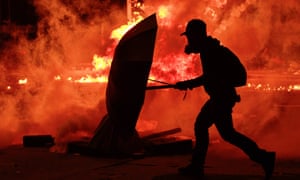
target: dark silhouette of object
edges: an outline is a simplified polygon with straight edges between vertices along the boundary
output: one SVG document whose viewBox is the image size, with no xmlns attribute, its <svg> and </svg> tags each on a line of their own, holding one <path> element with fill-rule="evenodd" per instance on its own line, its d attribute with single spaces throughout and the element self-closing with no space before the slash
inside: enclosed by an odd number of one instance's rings
<svg viewBox="0 0 300 180">
<path fill-rule="evenodd" d="M 37 25 L 39 18 L 35 8 L 31 0 L 1 0 L 0 5 L 0 24 L 4 22 L 4 21 L 8 22 L 12 22 L 17 25 Z"/>
<path fill-rule="evenodd" d="M 51 135 L 26 135 L 24 136 L 23 137 L 23 146 L 26 147 L 50 147 L 54 145 L 55 144 L 54 139 Z"/>
<path fill-rule="evenodd" d="M 214 124 L 223 139 L 239 148 L 248 155 L 250 159 L 262 165 L 265 173 L 265 178 L 269 179 L 273 173 L 275 160 L 275 152 L 269 152 L 258 147 L 258 146 L 255 142 L 244 135 L 236 131 L 233 126 L 232 115 L 232 108 L 234 107 L 235 103 L 240 101 L 240 97 L 237 93 L 235 87 L 245 85 L 246 81 L 246 71 L 243 69 L 238 57 L 227 48 L 221 45 L 217 39 L 207 35 L 205 22 L 199 19 L 193 19 L 187 23 L 186 31 L 181 34 L 186 36 L 188 43 L 185 48 L 185 54 L 196 53 L 200 53 L 203 74 L 195 79 L 177 82 L 175 88 L 182 90 L 193 89 L 194 87 L 203 86 L 205 90 L 210 97 L 209 99 L 202 108 L 196 119 L 194 128 L 196 141 L 192 156 L 192 162 L 186 167 L 180 168 L 179 172 L 186 175 L 204 176 L 204 168 L 205 160 L 209 143 L 209 127 Z"/>
<path fill-rule="evenodd" d="M 114 55 L 109 75 L 109 78 L 106 91 L 106 102 L 107 114 L 105 115 L 97 128 L 95 133 L 89 145 L 92 148 L 97 149 L 98 152 L 104 154 L 114 154 L 119 155 L 132 153 L 142 147 L 142 143 L 135 128 L 142 107 L 144 102 L 145 92 L 149 74 L 152 63 L 157 29 L 156 15 L 154 14 L 141 21 L 124 35 L 117 46 Z"/>
</svg>

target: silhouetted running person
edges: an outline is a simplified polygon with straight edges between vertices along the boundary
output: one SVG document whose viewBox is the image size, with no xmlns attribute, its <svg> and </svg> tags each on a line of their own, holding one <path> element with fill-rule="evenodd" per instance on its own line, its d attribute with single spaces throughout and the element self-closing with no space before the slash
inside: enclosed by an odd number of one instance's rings
<svg viewBox="0 0 300 180">
<path fill-rule="evenodd" d="M 182 81 L 176 83 L 176 88 L 182 90 L 190 89 L 203 85 L 205 90 L 210 97 L 202 108 L 196 119 L 194 128 L 196 141 L 192 156 L 192 162 L 187 166 L 179 169 L 179 173 L 185 175 L 200 176 L 204 176 L 204 168 L 205 160 L 209 143 L 209 128 L 214 124 L 223 139 L 239 148 L 248 155 L 250 159 L 262 165 L 266 179 L 270 179 L 274 170 L 275 156 L 275 152 L 269 152 L 258 147 L 258 146 L 255 142 L 244 135 L 238 132 L 234 128 L 232 118 L 232 108 L 234 107 L 235 103 L 240 101 L 240 97 L 237 93 L 235 87 L 245 84 L 247 82 L 241 82 L 241 84 L 236 85 L 233 79 L 238 77 L 230 76 L 231 72 L 234 72 L 236 67 L 231 62 L 235 61 L 241 64 L 237 56 L 227 48 L 221 45 L 217 39 L 207 35 L 205 22 L 199 19 L 193 19 L 187 23 L 186 31 L 181 34 L 186 36 L 188 43 L 185 48 L 185 54 L 196 53 L 200 53 L 202 68 L 202 75 L 194 79 Z"/>
</svg>

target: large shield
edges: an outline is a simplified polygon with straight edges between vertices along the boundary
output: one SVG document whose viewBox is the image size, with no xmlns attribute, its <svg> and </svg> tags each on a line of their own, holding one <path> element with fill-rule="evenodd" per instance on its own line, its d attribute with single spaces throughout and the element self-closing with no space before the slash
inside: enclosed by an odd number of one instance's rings
<svg viewBox="0 0 300 180">
<path fill-rule="evenodd" d="M 129 153 L 139 148 L 139 137 L 135 127 L 142 107 L 144 102 L 145 92 L 149 74 L 151 67 L 153 58 L 157 27 L 156 15 L 154 14 L 143 20 L 126 33 L 122 38 L 116 48 L 110 71 L 108 83 L 106 91 L 106 101 L 107 113 L 100 122 L 95 134 L 90 143 L 90 146 L 104 153 Z"/>
</svg>

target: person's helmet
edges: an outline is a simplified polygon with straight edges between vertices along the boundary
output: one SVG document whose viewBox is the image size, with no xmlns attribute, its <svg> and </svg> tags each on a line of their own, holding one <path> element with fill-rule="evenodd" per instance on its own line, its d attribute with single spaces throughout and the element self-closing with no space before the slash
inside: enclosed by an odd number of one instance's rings
<svg viewBox="0 0 300 180">
<path fill-rule="evenodd" d="M 186 27 L 186 28 L 185 32 L 184 32 L 180 34 L 181 36 L 183 35 L 196 34 L 194 33 L 198 34 L 197 33 L 202 35 L 206 35 L 206 23 L 203 21 L 199 19 L 193 19 L 189 21 Z"/>
</svg>

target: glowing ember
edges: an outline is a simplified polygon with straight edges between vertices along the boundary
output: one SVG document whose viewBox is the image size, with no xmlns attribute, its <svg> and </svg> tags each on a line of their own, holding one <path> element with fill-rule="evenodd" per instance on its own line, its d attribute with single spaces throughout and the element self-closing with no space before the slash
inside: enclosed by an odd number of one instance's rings
<svg viewBox="0 0 300 180">
<path fill-rule="evenodd" d="M 259 84 L 253 83 L 248 83 L 247 86 L 247 88 L 254 90 L 262 91 L 267 92 L 272 92 L 276 91 L 281 92 L 287 91 L 285 92 L 299 91 L 300 89 L 300 85 L 294 84 L 296 85 L 276 85 L 278 86 L 267 84 L 269 83 L 263 84 L 257 83 Z"/>
<path fill-rule="evenodd" d="M 27 78 L 23 79 L 20 79 L 18 83 L 21 84 L 26 84 L 27 82 Z"/>
<path fill-rule="evenodd" d="M 74 80 L 74 82 L 79 83 L 95 83 L 108 82 L 108 80 L 107 76 L 91 77 L 93 76 L 87 75 L 85 76 L 87 77 L 82 77 L 78 80 Z"/>
<path fill-rule="evenodd" d="M 291 85 L 288 87 L 294 90 L 300 90 L 300 85 Z"/>
<path fill-rule="evenodd" d="M 54 80 L 61 80 L 61 76 L 58 75 L 54 77 Z"/>
</svg>

